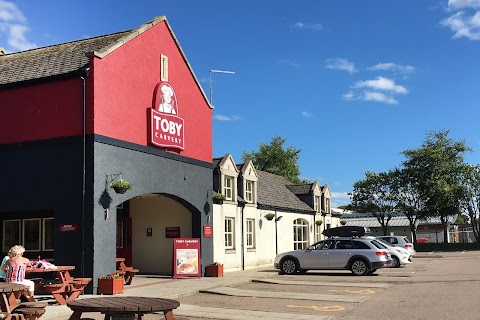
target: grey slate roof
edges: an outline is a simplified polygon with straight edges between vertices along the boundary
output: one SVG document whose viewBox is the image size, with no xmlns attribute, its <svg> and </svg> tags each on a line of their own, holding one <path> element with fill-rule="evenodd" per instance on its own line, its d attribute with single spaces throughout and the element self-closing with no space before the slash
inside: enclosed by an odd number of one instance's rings
<svg viewBox="0 0 480 320">
<path fill-rule="evenodd" d="M 287 185 L 287 187 L 292 193 L 297 194 L 308 194 L 311 192 L 313 185 L 313 183 L 308 183 L 310 184 L 291 184 Z"/>
<path fill-rule="evenodd" d="M 5 55 L 0 55 L 0 86 L 2 85 L 25 81 L 57 76 L 77 71 L 87 65 L 89 61 L 87 54 L 96 51 L 101 51 L 105 48 L 110 46 L 132 31 L 122 32 L 64 43 Z"/>
<path fill-rule="evenodd" d="M 258 170 L 257 172 L 259 176 L 258 183 L 258 205 L 275 209 L 299 212 L 314 213 L 315 211 L 301 200 L 287 188 L 287 185 L 291 185 L 291 182 L 281 176 Z"/>
</svg>

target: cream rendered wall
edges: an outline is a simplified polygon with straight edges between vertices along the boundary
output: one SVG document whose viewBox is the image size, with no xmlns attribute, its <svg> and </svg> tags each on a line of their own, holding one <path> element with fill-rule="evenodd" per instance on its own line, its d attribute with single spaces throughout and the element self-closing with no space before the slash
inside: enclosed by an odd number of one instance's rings
<svg viewBox="0 0 480 320">
<path fill-rule="evenodd" d="M 192 220 L 191 213 L 182 205 L 174 200 L 166 197 L 154 195 L 151 195 L 140 198 L 130 200 L 130 216 L 132 219 L 132 264 L 143 273 L 150 274 L 172 274 L 173 252 L 173 238 L 166 238 L 165 232 L 166 227 L 180 227 L 180 236 L 184 238 L 190 238 L 192 235 Z M 146 231 L 148 227 L 153 229 L 152 236 L 148 237 Z"/>
<path fill-rule="evenodd" d="M 217 204 L 213 204 L 213 219 L 212 223 L 213 229 L 214 251 L 214 261 L 224 264 L 224 270 L 232 269 L 237 270 L 241 267 L 241 263 L 240 230 L 240 209 L 236 204 L 225 202 L 223 205 Z M 225 227 L 224 222 L 226 217 L 234 218 L 234 249 L 225 249 Z"/>
</svg>

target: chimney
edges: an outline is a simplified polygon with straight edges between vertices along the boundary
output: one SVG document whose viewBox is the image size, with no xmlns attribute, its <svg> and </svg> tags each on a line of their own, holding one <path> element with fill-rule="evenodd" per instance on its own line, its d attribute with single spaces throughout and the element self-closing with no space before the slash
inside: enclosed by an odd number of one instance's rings
<svg viewBox="0 0 480 320">
<path fill-rule="evenodd" d="M 7 54 L 7 51 L 2 47 L 0 47 L 0 56 Z"/>
</svg>

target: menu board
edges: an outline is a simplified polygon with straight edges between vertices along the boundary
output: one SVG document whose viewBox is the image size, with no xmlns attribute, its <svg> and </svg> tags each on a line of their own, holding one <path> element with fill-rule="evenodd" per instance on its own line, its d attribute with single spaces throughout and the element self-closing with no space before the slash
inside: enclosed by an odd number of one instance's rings
<svg viewBox="0 0 480 320">
<path fill-rule="evenodd" d="M 194 276 L 201 277 L 200 258 L 200 239 L 196 238 L 174 238 L 174 257 L 173 262 L 174 276 L 173 274 L 174 279 L 180 276 Z"/>
</svg>

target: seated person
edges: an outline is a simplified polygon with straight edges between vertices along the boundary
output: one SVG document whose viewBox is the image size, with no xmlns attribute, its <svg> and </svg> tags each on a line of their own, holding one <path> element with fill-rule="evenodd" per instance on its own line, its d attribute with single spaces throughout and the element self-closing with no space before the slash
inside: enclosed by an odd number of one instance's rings
<svg viewBox="0 0 480 320">
<path fill-rule="evenodd" d="M 6 280 L 5 281 L 6 276 L 5 272 L 2 271 L 1 268 L 3 268 L 3 267 L 6 263 L 9 258 L 10 258 L 9 255 L 6 255 L 3 259 L 0 266 L 0 278 L 0 282 L 5 282 Z M 9 253 L 10 255 L 10 252 Z"/>
<path fill-rule="evenodd" d="M 26 286 L 28 293 L 24 291 L 24 296 L 28 301 L 32 302 L 36 301 L 34 298 L 34 289 L 35 285 L 33 281 L 25 279 L 25 274 L 26 266 L 29 261 L 29 259 L 23 257 L 23 253 L 25 252 L 25 247 L 18 245 L 11 247 L 9 252 L 10 258 L 6 262 L 1 268 L 2 271 L 6 273 L 6 279 L 5 277 L 7 283 L 16 283 L 21 284 Z"/>
</svg>

